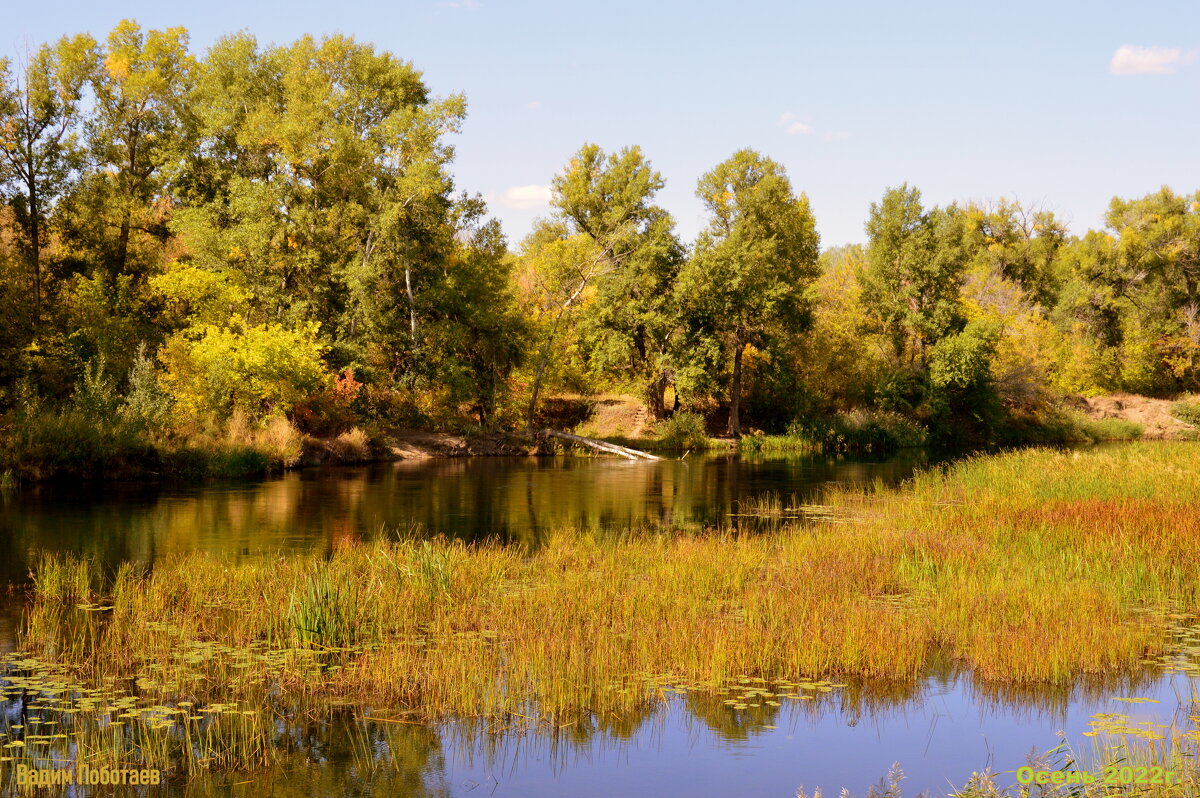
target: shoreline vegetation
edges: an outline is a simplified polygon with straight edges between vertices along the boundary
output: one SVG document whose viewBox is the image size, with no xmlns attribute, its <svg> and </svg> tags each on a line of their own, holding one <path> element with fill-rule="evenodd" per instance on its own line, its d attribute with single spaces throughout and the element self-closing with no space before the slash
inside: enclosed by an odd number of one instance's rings
<svg viewBox="0 0 1200 798">
<path fill-rule="evenodd" d="M 256 477 L 300 467 L 334 464 L 356 464 L 428 457 L 576 455 L 596 456 L 594 450 L 537 435 L 476 429 L 457 434 L 427 430 L 383 430 L 376 426 L 353 426 L 336 435 L 307 435 L 282 415 L 254 421 L 237 411 L 223 423 L 211 418 L 184 431 L 158 431 L 128 413 L 129 401 L 109 396 L 98 413 L 81 400 L 64 409 L 48 411 L 40 408 L 10 414 L 8 435 L 0 434 L 0 483 L 8 488 L 22 481 L 57 479 L 118 480 L 191 480 Z M 935 446 L 937 439 L 921 423 L 894 411 L 858 410 L 793 422 L 782 435 L 752 430 L 738 440 L 714 434 L 712 417 L 682 410 L 659 422 L 647 421 L 648 409 L 632 396 L 594 399 L 583 397 L 552 398 L 559 412 L 545 417 L 546 423 L 565 425 L 586 437 L 675 458 L 702 451 L 740 452 L 751 455 L 877 453 Z M 1079 444 L 1139 440 L 1148 425 L 1083 403 L 1084 409 L 1067 406 L 1021 420 L 1015 419 L 989 443 L 989 448 L 1046 444 Z M 1158 440 L 1192 440 L 1200 415 L 1196 400 L 1157 403 L 1168 409 L 1175 428 L 1163 431 L 1164 408 L 1148 418 Z M 1141 397 L 1121 395 L 1119 400 L 1091 400 L 1099 407 L 1154 402 Z"/>
<path fill-rule="evenodd" d="M 1167 442 L 1088 451 L 1025 450 L 974 458 L 920 474 L 900 488 L 873 491 L 832 490 L 819 506 L 791 506 L 777 499 L 748 504 L 738 512 L 777 522 L 759 532 L 636 530 L 608 537 L 564 529 L 533 549 L 415 537 L 340 546 L 329 556 L 222 559 L 199 553 L 170 558 L 147 572 L 132 563 L 106 574 L 88 560 L 48 556 L 35 570 L 16 658 L 8 668 L 78 690 L 136 684 L 136 696 L 121 704 L 122 726 L 96 720 L 83 745 L 121 750 L 131 763 L 181 768 L 179 735 L 201 720 L 214 730 L 187 768 L 248 767 L 270 759 L 269 718 L 341 707 L 381 707 L 410 722 L 465 719 L 501 725 L 627 715 L 674 695 L 713 699 L 715 712 L 732 713 L 834 690 L 852 679 L 912 684 L 939 663 L 952 662 L 995 688 L 1068 684 L 1171 668 L 1200 669 L 1191 654 L 1200 613 L 1200 479 L 1193 444 Z M 1195 732 L 1181 733 L 1170 744 L 1195 750 Z M 59 721 L 91 728 L 87 711 Z M 3 733 L 13 742 L 30 733 L 9 727 Z"/>
<path fill-rule="evenodd" d="M 416 458 L 477 456 L 596 455 L 595 450 L 548 438 L 511 433 L 463 435 L 416 430 L 366 431 L 356 426 L 334 437 L 306 436 L 280 416 L 255 427 L 235 418 L 224 429 L 206 430 L 184 440 L 148 436 L 134 425 L 97 423 L 70 412 L 17 421 L 19 428 L 0 448 L 0 484 L 11 486 L 23 481 L 64 480 L 193 480 L 258 477 L 302 467 L 382 462 Z M 659 425 L 651 437 L 608 435 L 597 440 L 675 457 L 701 451 L 742 452 L 750 455 L 872 453 L 930 447 L 930 434 L 918 424 L 894 413 L 853 412 L 792 425 L 784 435 L 768 435 L 757 431 L 738 439 L 710 436 L 700 415 L 681 413 Z M 1067 411 L 1010 433 L 993 445 L 1080 444 L 1139 440 L 1144 434 L 1142 425 L 1122 419 L 1094 419 L 1076 411 Z M 1176 403 L 1185 407 L 1180 419 L 1195 418 L 1187 414 L 1190 404 Z"/>
<path fill-rule="evenodd" d="M 1175 419 L 1145 433 L 1193 434 L 1200 375 L 1200 195 L 1165 187 L 1137 198 L 1112 198 L 1101 229 L 1071 231 L 1051 210 L 1005 198 L 931 206 L 908 184 L 888 187 L 866 208 L 863 243 L 823 248 L 800 171 L 753 149 L 739 149 L 692 180 L 706 217 L 695 239 L 685 240 L 659 197 L 668 180 L 635 143 L 610 151 L 586 142 L 549 178 L 548 212 L 521 241 L 510 241 L 482 197 L 455 182 L 453 137 L 467 124 L 467 97 L 434 95 L 417 65 L 343 34 L 264 45 L 248 32 L 230 34 L 197 53 L 185 28 L 147 29 L 126 18 L 102 39 L 80 33 L 38 46 L 19 61 L 0 64 L 0 482 L 45 478 L 185 478 L 258 474 L 307 462 L 386 457 L 398 429 L 463 438 L 459 452 L 532 450 L 536 429 L 571 430 L 592 420 L 554 418 L 558 397 L 630 395 L 649 434 L 609 433 L 681 453 L 736 440 L 752 451 L 884 449 L 923 443 L 950 449 L 1136 437 L 1136 430 L 1114 418 L 1085 419 L 1074 412 L 1095 398 L 1134 395 L 1177 406 Z"/>
</svg>

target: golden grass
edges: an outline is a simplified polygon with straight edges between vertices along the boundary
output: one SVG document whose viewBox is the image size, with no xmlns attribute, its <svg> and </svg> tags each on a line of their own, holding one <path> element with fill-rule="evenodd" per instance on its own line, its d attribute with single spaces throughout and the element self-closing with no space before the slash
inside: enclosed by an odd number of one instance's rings
<svg viewBox="0 0 1200 798">
<path fill-rule="evenodd" d="M 318 707 L 331 701 L 396 708 L 416 720 L 460 717 L 500 720 L 634 714 L 663 697 L 666 684 L 718 691 L 758 680 L 803 684 L 850 678 L 914 682 L 936 661 L 970 668 L 983 685 L 1067 684 L 1086 676 L 1129 673 L 1178 650 L 1179 629 L 1200 612 L 1200 452 L 1191 444 L 1145 444 L 1084 453 L 1029 451 L 968 460 L 943 473 L 926 473 L 899 490 L 832 492 L 818 514 L 789 519 L 765 533 L 630 534 L 608 539 L 565 529 L 533 551 L 489 543 L 405 540 L 343 546 L 328 557 L 265 557 L 234 563 L 199 553 L 168 560 L 147 574 L 127 567 L 107 583 L 88 561 L 49 559 L 36 571 L 23 645 L 42 662 L 63 663 L 78 678 L 96 683 L 119 676 L 136 678 L 141 692 L 158 700 Z"/>
</svg>

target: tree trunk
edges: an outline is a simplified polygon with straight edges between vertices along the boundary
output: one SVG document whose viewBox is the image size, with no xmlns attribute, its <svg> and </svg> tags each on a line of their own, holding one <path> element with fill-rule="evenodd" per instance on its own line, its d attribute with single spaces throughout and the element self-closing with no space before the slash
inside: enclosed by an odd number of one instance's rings
<svg viewBox="0 0 1200 798">
<path fill-rule="evenodd" d="M 741 429 L 739 416 L 741 396 L 742 362 L 744 345 L 739 339 L 735 344 L 730 410 L 728 430 L 733 437 L 741 437 Z"/>
<path fill-rule="evenodd" d="M 128 253 L 128 245 L 130 233 L 130 213 L 127 208 L 122 214 L 122 218 L 119 235 L 115 267 L 113 273 L 115 289 L 116 278 L 125 273 Z"/>
<path fill-rule="evenodd" d="M 665 391 L 670 378 L 665 374 L 661 374 L 647 386 L 646 399 L 648 408 L 653 419 L 658 420 L 665 418 L 666 414 Z"/>
<path fill-rule="evenodd" d="M 548 437 L 554 437 L 585 445 L 597 450 L 622 456 L 632 460 L 640 459 L 658 461 L 663 458 L 635 449 L 579 436 L 550 429 L 546 429 L 542 433 Z"/>
<path fill-rule="evenodd" d="M 410 313 L 410 327 L 412 341 L 415 345 L 416 339 L 417 319 L 415 307 L 415 299 L 411 281 L 411 268 L 406 261 L 405 268 L 405 279 L 406 291 Z"/>
<path fill-rule="evenodd" d="M 31 263 L 33 282 L 34 306 L 33 325 L 36 330 L 40 322 L 41 299 L 40 254 L 40 227 L 39 216 L 40 210 L 35 181 L 30 180 L 27 185 L 29 193 L 30 231 L 29 229 Z"/>
<path fill-rule="evenodd" d="M 559 312 L 555 320 L 543 346 L 537 371 L 535 377 L 527 410 L 526 434 L 532 435 L 534 430 L 534 419 L 540 387 L 548 362 L 550 349 L 555 337 L 558 324 L 565 312 L 565 308 Z"/>
</svg>

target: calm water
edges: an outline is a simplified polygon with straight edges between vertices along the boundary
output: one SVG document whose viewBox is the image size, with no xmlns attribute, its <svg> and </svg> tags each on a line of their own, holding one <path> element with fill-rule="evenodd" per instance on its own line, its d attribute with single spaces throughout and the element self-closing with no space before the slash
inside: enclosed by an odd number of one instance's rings
<svg viewBox="0 0 1200 798">
<path fill-rule="evenodd" d="M 727 524 L 736 501 L 773 492 L 784 496 L 815 497 L 826 484 L 898 483 L 928 461 L 924 453 L 910 452 L 898 457 L 876 461 L 826 457 L 750 460 L 727 456 L 646 462 L 593 458 L 452 458 L 294 471 L 275 479 L 181 487 L 133 485 L 36 485 L 0 500 L 0 575 L 9 582 L 22 580 L 42 551 L 68 551 L 92 556 L 113 566 L 127 560 L 149 563 L 173 553 L 200 550 L 237 557 L 261 552 L 330 550 L 337 539 L 360 538 L 415 528 L 470 540 L 486 538 L 534 543 L 546 530 L 568 527 L 614 531 L 651 525 L 684 526 Z"/>
<path fill-rule="evenodd" d="M 164 787 L 153 794 L 205 795 L 538 796 L 794 796 L 798 787 L 822 787 L 830 798 L 843 786 L 860 796 L 898 760 L 905 771 L 904 792 L 948 791 L 985 766 L 1011 775 L 1032 748 L 1044 751 L 1058 745 L 1060 729 L 1077 748 L 1089 747 L 1088 720 L 1096 712 L 1123 712 L 1138 720 L 1171 721 L 1197 688 L 1185 675 L 1139 676 L 1064 690 L 996 691 L 947 666 L 917 685 L 854 684 L 816 700 L 738 711 L 721 704 L 721 697 L 679 696 L 642 716 L 548 733 L 488 734 L 457 724 L 433 727 L 364 722 L 348 716 L 279 728 L 280 745 L 291 752 L 269 770 Z M 737 523 L 737 501 L 769 493 L 813 500 L 829 484 L 895 483 L 929 462 L 923 454 L 879 461 L 815 457 L 752 460 L 725 456 L 656 463 L 577 458 L 500 458 L 450 459 L 294 472 L 273 480 L 185 487 L 103 486 L 37 486 L 0 499 L 0 568 L 7 583 L 20 584 L 41 551 L 72 551 L 115 565 L 125 559 L 148 563 L 172 553 L 201 550 L 237 557 L 268 551 L 329 551 L 337 540 L 369 537 L 412 528 L 469 539 L 489 538 L 534 543 L 548 529 L 568 526 L 613 531 L 648 525 L 686 526 Z M 12 613 L 0 614 L 0 648 L 12 649 L 15 620 Z M 1159 701 L 1132 704 L 1114 699 L 1145 696 Z"/>
</svg>

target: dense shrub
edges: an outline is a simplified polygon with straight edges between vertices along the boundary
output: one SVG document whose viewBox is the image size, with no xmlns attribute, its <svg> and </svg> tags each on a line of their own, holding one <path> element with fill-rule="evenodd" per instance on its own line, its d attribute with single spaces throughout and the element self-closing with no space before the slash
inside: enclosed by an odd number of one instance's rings
<svg viewBox="0 0 1200 798">
<path fill-rule="evenodd" d="M 676 413 L 668 419 L 658 423 L 656 427 L 656 433 L 659 444 L 665 448 L 680 449 L 701 449 L 706 447 L 708 439 L 706 432 L 704 418 L 698 414 L 680 411 Z"/>
<path fill-rule="evenodd" d="M 150 432 L 162 430 L 167 426 L 172 403 L 171 398 L 163 386 L 153 358 L 147 354 L 145 344 L 139 344 L 128 379 L 129 388 L 119 408 L 122 417 Z"/>
<path fill-rule="evenodd" d="M 252 325 L 235 316 L 226 327 L 208 326 L 201 332 L 178 333 L 163 348 L 161 356 L 166 368 L 164 382 L 180 410 L 187 415 L 197 417 L 210 413 L 226 414 L 238 409 L 255 420 L 275 413 L 287 413 L 303 398 L 320 390 L 326 382 L 325 366 L 322 357 L 326 347 L 319 342 L 317 324 L 290 329 L 275 324 Z"/>
<path fill-rule="evenodd" d="M 752 436 L 743 439 L 742 444 L 747 450 L 764 452 L 793 450 L 838 451 L 877 451 L 926 446 L 929 442 L 929 433 L 917 422 L 895 411 L 857 410 L 829 416 L 795 420 L 789 427 L 785 436 Z"/>
<path fill-rule="evenodd" d="M 57 475 L 68 475 L 82 478 L 117 477 L 143 470 L 145 463 L 154 461 L 156 455 L 137 428 L 116 417 L 106 422 L 76 408 L 61 410 L 44 410 L 38 414 L 21 419 L 4 455 L 5 466 L 24 476 L 38 478 Z"/>
<path fill-rule="evenodd" d="M 1170 411 L 1171 415 L 1177 419 L 1185 423 L 1200 427 L 1200 401 L 1180 401 L 1172 404 Z"/>
<path fill-rule="evenodd" d="M 897 412 L 873 410 L 856 410 L 808 421 L 793 422 L 789 429 L 789 436 L 807 437 L 826 450 L 881 450 L 925 446 L 929 439 L 927 431 L 917 422 Z"/>
</svg>

